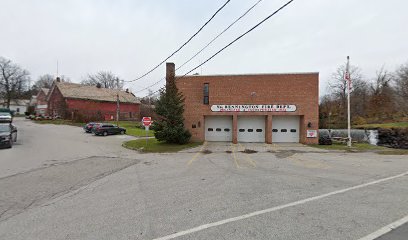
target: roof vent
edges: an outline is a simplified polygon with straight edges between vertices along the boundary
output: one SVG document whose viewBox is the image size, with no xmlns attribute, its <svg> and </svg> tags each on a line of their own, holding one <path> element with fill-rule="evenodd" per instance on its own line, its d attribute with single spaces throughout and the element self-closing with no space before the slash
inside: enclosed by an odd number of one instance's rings
<svg viewBox="0 0 408 240">
<path fill-rule="evenodd" d="M 57 77 L 56 80 L 56 82 L 61 82 L 61 81 L 60 77 Z"/>
<path fill-rule="evenodd" d="M 126 89 L 126 93 L 129 93 L 129 89 L 127 87 Z"/>
<path fill-rule="evenodd" d="M 97 88 L 101 88 L 102 87 L 101 83 L 97 83 L 96 86 Z"/>
</svg>

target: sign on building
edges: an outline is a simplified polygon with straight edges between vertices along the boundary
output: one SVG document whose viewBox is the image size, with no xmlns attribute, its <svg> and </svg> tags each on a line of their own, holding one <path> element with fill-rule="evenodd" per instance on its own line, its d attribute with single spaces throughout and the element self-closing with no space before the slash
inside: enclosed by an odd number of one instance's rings
<svg viewBox="0 0 408 240">
<path fill-rule="evenodd" d="M 268 104 L 254 105 L 250 105 L 246 104 L 248 105 L 212 105 L 211 107 L 211 111 L 216 112 L 295 112 L 296 110 L 296 105 L 284 105 Z"/>
</svg>

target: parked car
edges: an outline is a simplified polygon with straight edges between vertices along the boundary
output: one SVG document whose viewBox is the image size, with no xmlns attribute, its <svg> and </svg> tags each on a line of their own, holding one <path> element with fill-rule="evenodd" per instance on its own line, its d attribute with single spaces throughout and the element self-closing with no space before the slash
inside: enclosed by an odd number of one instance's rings
<svg viewBox="0 0 408 240">
<path fill-rule="evenodd" d="M 12 121 L 12 116 L 10 112 L 0 112 L 0 123 L 11 123 Z"/>
<path fill-rule="evenodd" d="M 13 124 L 9 123 L 1 123 L 0 126 L 0 145 L 3 146 L 10 148 L 12 147 L 13 143 L 17 141 L 17 129 Z"/>
<path fill-rule="evenodd" d="M 93 128 L 92 127 L 92 132 L 96 135 L 101 135 L 105 136 L 115 134 L 124 134 L 126 133 L 126 129 L 124 128 L 122 128 L 112 124 L 100 123 L 102 124 L 95 124 Z"/>
<path fill-rule="evenodd" d="M 84 131 L 88 133 L 91 133 L 92 131 L 93 126 L 96 124 L 99 124 L 94 122 L 90 122 L 86 124 L 83 126 Z"/>
</svg>

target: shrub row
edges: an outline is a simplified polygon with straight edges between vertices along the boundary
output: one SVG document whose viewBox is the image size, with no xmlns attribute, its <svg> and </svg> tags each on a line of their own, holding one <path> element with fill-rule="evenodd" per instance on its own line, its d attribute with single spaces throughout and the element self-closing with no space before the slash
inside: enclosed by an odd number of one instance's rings
<svg viewBox="0 0 408 240">
<path fill-rule="evenodd" d="M 378 129 L 378 145 L 386 146 L 388 147 L 404 149 L 408 149 L 408 128 L 393 128 L 389 129 L 382 128 Z"/>
</svg>

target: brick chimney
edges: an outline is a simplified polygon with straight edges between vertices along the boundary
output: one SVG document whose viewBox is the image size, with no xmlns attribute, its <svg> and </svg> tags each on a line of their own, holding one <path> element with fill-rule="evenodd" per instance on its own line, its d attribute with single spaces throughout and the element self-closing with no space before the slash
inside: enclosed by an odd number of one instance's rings
<svg viewBox="0 0 408 240">
<path fill-rule="evenodd" d="M 167 90 L 169 86 L 175 84 L 175 64 L 173 63 L 166 63 L 166 88 Z"/>
</svg>

